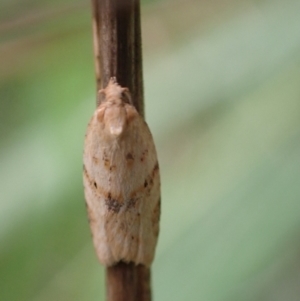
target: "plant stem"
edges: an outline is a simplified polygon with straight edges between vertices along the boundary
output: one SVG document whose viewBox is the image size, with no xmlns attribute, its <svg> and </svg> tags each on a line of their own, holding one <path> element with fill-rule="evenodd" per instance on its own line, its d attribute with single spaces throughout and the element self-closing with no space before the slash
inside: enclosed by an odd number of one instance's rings
<svg viewBox="0 0 300 301">
<path fill-rule="evenodd" d="M 95 60 L 97 84 L 97 89 L 101 89 L 105 87 L 112 76 L 116 77 L 117 81 L 120 85 L 128 88 L 131 94 L 135 106 L 141 115 L 143 115 L 143 88 L 142 65 L 141 35 L 140 14 L 140 7 L 139 0 L 92 0 L 93 6 L 93 23 Z"/>
<path fill-rule="evenodd" d="M 143 96 L 142 60 L 141 41 L 140 8 L 139 0 L 92 0 L 93 12 L 93 23 L 94 45 L 95 61 L 97 85 L 97 90 L 104 88 L 112 76 L 116 77 L 119 84 L 124 87 L 127 87 L 131 93 L 133 104 L 142 116 L 144 115 Z M 132 262 L 128 264 L 121 262 L 111 267 L 106 268 L 106 286 L 107 288 L 106 301 L 151 301 L 150 273 L 150 269 L 142 265 L 135 266 Z"/>
<path fill-rule="evenodd" d="M 150 275 L 150 270 L 142 265 L 135 266 L 133 263 L 128 264 L 121 262 L 116 265 L 106 269 L 106 273 L 107 301 L 151 301 Z"/>
</svg>

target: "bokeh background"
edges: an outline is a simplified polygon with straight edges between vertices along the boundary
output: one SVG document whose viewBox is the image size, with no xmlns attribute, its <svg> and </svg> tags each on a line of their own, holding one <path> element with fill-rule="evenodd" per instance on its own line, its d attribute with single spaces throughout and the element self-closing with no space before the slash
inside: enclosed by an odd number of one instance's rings
<svg viewBox="0 0 300 301">
<path fill-rule="evenodd" d="M 142 2 L 142 19 L 146 117 L 156 142 L 160 161 L 162 181 L 162 208 L 161 231 L 156 258 L 152 271 L 153 292 L 155 300 L 256 301 L 300 301 L 300 6 L 300 0 L 151 0 Z M 0 272 L 0 301 L 104 300 L 104 269 L 98 264 L 92 245 L 84 204 L 82 182 L 82 161 L 83 139 L 87 123 L 95 107 L 95 85 L 92 42 L 90 1 L 1 0 L 0 7 Z"/>
</svg>

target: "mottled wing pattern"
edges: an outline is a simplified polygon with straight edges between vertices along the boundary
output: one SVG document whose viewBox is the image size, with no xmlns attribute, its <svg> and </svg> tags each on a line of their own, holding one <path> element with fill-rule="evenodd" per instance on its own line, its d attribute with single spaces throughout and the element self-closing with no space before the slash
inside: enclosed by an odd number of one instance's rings
<svg viewBox="0 0 300 301">
<path fill-rule="evenodd" d="M 137 112 L 134 107 L 129 104 L 124 105 L 126 116 L 126 126 L 118 137 L 105 134 L 105 118 L 101 119 L 108 104 L 104 102 L 95 112 L 89 124 L 85 140 L 84 161 L 84 178 L 85 196 L 94 245 L 100 262 L 107 266 L 112 265 L 119 261 L 132 262 L 149 266 L 153 260 L 159 229 L 160 205 L 160 182 L 159 169 L 156 152 L 152 136 L 147 125 Z"/>
</svg>

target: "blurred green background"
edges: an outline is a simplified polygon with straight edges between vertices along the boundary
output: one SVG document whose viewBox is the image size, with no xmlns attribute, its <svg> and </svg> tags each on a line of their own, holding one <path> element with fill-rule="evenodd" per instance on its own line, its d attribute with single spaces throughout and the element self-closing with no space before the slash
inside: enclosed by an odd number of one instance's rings
<svg viewBox="0 0 300 301">
<path fill-rule="evenodd" d="M 155 263 L 152 270 L 154 300 L 257 301 L 300 301 L 300 37 L 300 0 L 155 0 L 142 4 L 142 20 L 146 118 L 156 141 L 160 161 L 162 181 L 162 207 L 161 230 Z M 87 123 L 95 107 L 95 82 L 93 60 L 90 1 L 71 1 L 1 0 L 0 9 L 0 223 L 0 301 L 104 300 L 104 269 L 98 263 L 93 249 L 84 205 L 82 182 L 82 161 L 83 139 Z"/>
</svg>

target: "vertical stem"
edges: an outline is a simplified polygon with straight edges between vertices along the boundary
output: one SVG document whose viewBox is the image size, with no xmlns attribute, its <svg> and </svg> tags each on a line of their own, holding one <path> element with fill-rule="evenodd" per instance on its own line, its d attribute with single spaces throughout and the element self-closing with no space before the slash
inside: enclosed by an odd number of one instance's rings
<svg viewBox="0 0 300 301">
<path fill-rule="evenodd" d="M 133 103 L 141 115 L 144 115 L 143 96 L 142 62 L 141 39 L 140 10 L 139 0 L 92 0 L 93 12 L 93 22 L 94 46 L 97 86 L 97 90 L 104 88 L 111 77 L 115 76 L 119 85 L 129 88 L 132 97 Z M 114 266 L 106 268 L 106 273 L 107 301 L 151 301 L 150 273 L 150 269 L 142 265 L 135 266 L 133 263 L 128 264 L 121 262 Z"/>
<path fill-rule="evenodd" d="M 107 267 L 106 274 L 107 301 L 151 301 L 150 275 L 150 270 L 142 265 L 135 266 L 133 263 L 128 264 L 121 262 L 116 265 L 108 268 Z"/>
<path fill-rule="evenodd" d="M 94 47 L 96 71 L 97 83 L 97 89 L 101 89 L 105 87 L 112 76 L 116 77 L 118 83 L 122 86 L 126 87 L 130 90 L 134 104 L 141 115 L 143 115 L 143 89 L 142 66 L 141 36 L 140 13 L 140 7 L 139 0 L 92 0 L 93 8 L 93 17 Z"/>
</svg>

